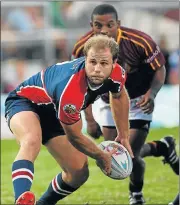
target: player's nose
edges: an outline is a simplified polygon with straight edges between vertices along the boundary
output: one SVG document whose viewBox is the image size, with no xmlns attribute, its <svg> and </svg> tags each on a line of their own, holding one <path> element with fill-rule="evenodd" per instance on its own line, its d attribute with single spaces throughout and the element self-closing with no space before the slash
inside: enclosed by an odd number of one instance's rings
<svg viewBox="0 0 180 205">
<path fill-rule="evenodd" d="M 94 68 L 95 73 L 96 72 L 100 72 L 101 71 L 101 67 L 100 64 L 96 64 Z"/>
<path fill-rule="evenodd" d="M 102 35 L 108 35 L 108 29 L 106 27 L 102 27 L 101 32 Z"/>
</svg>

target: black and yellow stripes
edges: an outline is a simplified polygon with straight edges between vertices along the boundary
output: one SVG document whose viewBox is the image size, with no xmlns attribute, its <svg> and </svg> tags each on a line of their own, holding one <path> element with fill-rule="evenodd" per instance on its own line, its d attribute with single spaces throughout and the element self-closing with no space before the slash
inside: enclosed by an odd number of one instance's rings
<svg viewBox="0 0 180 205">
<path fill-rule="evenodd" d="M 120 40 L 121 40 L 122 33 L 121 29 L 118 29 L 117 38 L 116 40 L 118 44 L 120 44 Z"/>
<path fill-rule="evenodd" d="M 80 55 L 85 43 L 90 37 L 94 35 L 93 31 L 91 31 L 89 32 L 78 41 L 74 46 L 73 52 L 72 52 L 75 58 L 81 57 L 81 55 Z"/>
<path fill-rule="evenodd" d="M 150 57 L 153 53 L 153 49 L 152 47 L 148 41 L 148 40 L 141 36 L 137 34 L 123 30 L 122 29 L 122 33 L 121 38 L 132 41 L 134 43 L 137 45 L 142 47 L 145 51 L 147 57 Z M 153 70 L 155 70 L 157 66 L 160 67 L 161 67 L 161 65 L 158 61 L 156 57 L 155 59 L 156 64 L 158 65 L 155 65 L 155 63 L 151 63 L 150 64 Z M 123 34 L 123 33 L 127 35 L 125 37 Z M 129 35 L 132 38 L 128 38 Z"/>
</svg>

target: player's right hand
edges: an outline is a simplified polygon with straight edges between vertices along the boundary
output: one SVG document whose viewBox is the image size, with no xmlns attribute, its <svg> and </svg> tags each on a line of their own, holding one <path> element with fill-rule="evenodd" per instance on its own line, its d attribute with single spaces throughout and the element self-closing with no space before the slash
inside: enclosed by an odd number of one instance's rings
<svg viewBox="0 0 180 205">
<path fill-rule="evenodd" d="M 92 137 L 95 139 L 98 139 L 102 134 L 101 128 L 100 127 L 98 123 L 94 120 L 95 121 L 87 122 L 87 133 Z"/>
<path fill-rule="evenodd" d="M 97 166 L 104 171 L 106 175 L 110 175 L 111 171 L 111 156 L 117 152 L 118 150 L 118 148 L 113 148 L 112 150 L 108 152 L 106 151 L 102 151 L 102 154 L 96 161 Z"/>
</svg>

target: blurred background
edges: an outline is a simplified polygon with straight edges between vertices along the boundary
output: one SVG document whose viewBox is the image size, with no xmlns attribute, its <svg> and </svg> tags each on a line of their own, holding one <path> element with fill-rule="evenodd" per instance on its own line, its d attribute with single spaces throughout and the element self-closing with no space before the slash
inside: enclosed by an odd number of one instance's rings
<svg viewBox="0 0 180 205">
<path fill-rule="evenodd" d="M 70 59 L 71 54 L 74 43 L 86 32 L 90 30 L 90 15 L 94 7 L 104 1 L 50 1 L 46 2 L 36 1 L 31 1 L 27 2 L 23 1 L 3 1 L 1 4 L 1 140 L 1 180 L 1 200 L 0 204 L 14 204 L 12 181 L 11 176 L 11 165 L 18 151 L 18 146 L 11 132 L 10 132 L 4 117 L 4 102 L 9 91 L 13 90 L 18 84 L 32 75 L 50 65 Z M 121 25 L 143 31 L 150 35 L 160 47 L 166 59 L 166 63 L 167 75 L 165 84 L 156 97 L 156 105 L 149 135 L 147 141 L 157 140 L 168 134 L 172 134 L 177 139 L 177 151 L 179 151 L 179 69 L 180 62 L 179 55 L 179 2 L 162 0 L 158 2 L 145 0 L 140 2 L 120 2 L 107 1 L 107 3 L 114 5 L 118 12 Z M 106 177 L 98 168 L 92 159 L 89 159 L 90 169 L 90 177 L 86 184 L 75 193 L 63 200 L 62 204 L 128 204 L 128 179 L 123 180 L 118 182 Z M 144 193 L 147 204 L 168 204 L 176 196 L 179 184 L 178 177 L 172 171 L 168 165 L 164 166 L 159 158 L 150 157 L 145 159 L 147 168 L 145 175 L 145 186 Z M 59 172 L 59 168 L 47 151 L 43 146 L 35 164 L 35 168 L 36 172 L 32 190 L 36 195 L 37 199 L 42 195 L 52 178 Z M 93 105 L 95 114 L 98 106 L 95 102 Z M 86 124 L 84 120 L 83 130 L 86 131 Z M 100 143 L 103 139 L 102 137 L 95 143 Z"/>
<path fill-rule="evenodd" d="M 103 1 L 59 1 L 39 2 L 3 1 L 1 4 L 1 103 L 1 113 L 4 114 L 4 100 L 8 92 L 15 88 L 20 82 L 37 72 L 52 64 L 70 59 L 72 49 L 75 42 L 80 37 L 86 32 L 90 30 L 90 15 L 94 7 Z M 153 127 L 160 127 L 164 126 L 170 127 L 179 125 L 178 111 L 179 107 L 179 100 L 178 96 L 179 90 L 179 17 L 179 2 L 170 1 L 166 2 L 119 2 L 107 1 L 107 3 L 114 5 L 118 12 L 119 18 L 121 21 L 121 25 L 141 30 L 149 34 L 156 42 L 160 47 L 166 59 L 166 65 L 167 73 L 165 85 L 159 94 L 156 100 L 156 109 L 154 115 Z M 2 137 L 6 137 L 11 135 L 8 129 L 3 116 L 0 122 L 3 124 L 2 131 Z M 96 110 L 98 105 L 94 105 Z"/>
</svg>

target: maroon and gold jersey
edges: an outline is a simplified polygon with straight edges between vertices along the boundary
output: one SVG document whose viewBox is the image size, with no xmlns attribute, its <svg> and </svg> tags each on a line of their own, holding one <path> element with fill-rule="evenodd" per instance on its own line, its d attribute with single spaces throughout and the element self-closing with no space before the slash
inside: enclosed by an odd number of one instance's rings
<svg viewBox="0 0 180 205">
<path fill-rule="evenodd" d="M 163 55 L 158 46 L 151 37 L 143 32 L 137 30 L 124 27 L 119 27 L 116 41 L 119 43 L 119 48 L 118 63 L 125 68 L 127 73 L 126 88 L 128 92 L 131 99 L 145 94 L 150 87 L 152 80 L 156 70 L 161 67 L 165 64 L 165 60 Z M 83 50 L 85 42 L 92 36 L 94 35 L 93 31 L 90 31 L 79 40 L 75 45 L 72 54 L 72 58 L 77 58 L 83 55 Z"/>
</svg>

